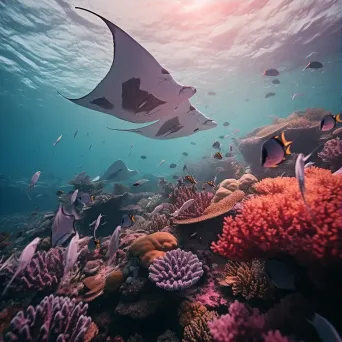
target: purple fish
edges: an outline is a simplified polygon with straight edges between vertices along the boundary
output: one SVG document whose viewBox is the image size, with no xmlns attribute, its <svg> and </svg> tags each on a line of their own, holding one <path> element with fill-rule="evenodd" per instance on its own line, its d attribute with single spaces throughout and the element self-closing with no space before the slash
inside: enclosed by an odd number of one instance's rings
<svg viewBox="0 0 342 342">
<path fill-rule="evenodd" d="M 78 129 L 77 129 L 74 134 L 74 139 L 76 137 L 78 133 Z"/>
<path fill-rule="evenodd" d="M 83 205 L 87 205 L 92 202 L 92 200 L 89 194 L 87 193 L 82 193 L 78 198 Z"/>
<path fill-rule="evenodd" d="M 38 172 L 34 173 L 31 179 L 27 193 L 28 198 L 31 200 L 31 197 L 30 199 L 29 193 L 36 184 L 38 181 L 41 174 L 41 171 L 36 171 Z"/>
<path fill-rule="evenodd" d="M 52 247 L 61 246 L 75 231 L 75 226 L 74 228 L 75 221 L 78 217 L 77 213 L 72 208 L 72 214 L 66 214 L 63 207 L 61 203 L 57 212 L 54 218 L 51 230 L 51 241 Z"/>
<path fill-rule="evenodd" d="M 114 258 L 119 247 L 119 239 L 121 228 L 121 226 L 117 226 L 112 235 L 109 243 L 107 255 L 108 257 L 108 265 L 110 265 Z"/>
<path fill-rule="evenodd" d="M 32 242 L 25 247 L 20 256 L 19 260 L 19 264 L 17 268 L 17 269 L 9 282 L 5 288 L 2 294 L 3 295 L 6 293 L 9 287 L 18 274 L 26 268 L 31 261 L 35 252 L 40 241 L 40 238 L 35 238 Z"/>
<path fill-rule="evenodd" d="M 76 231 L 76 234 L 71 240 L 66 250 L 65 254 L 65 258 L 64 277 L 71 271 L 76 262 L 78 257 L 78 253 L 79 237 L 78 233 Z"/>
<path fill-rule="evenodd" d="M 72 195 L 71 198 L 71 204 L 72 204 L 76 201 L 78 193 L 78 189 L 76 189 Z"/>
<path fill-rule="evenodd" d="M 95 233 L 97 230 L 100 224 L 100 222 L 103 216 L 100 214 L 102 213 L 100 213 L 95 223 L 94 232 L 94 236 L 95 234 Z"/>
</svg>

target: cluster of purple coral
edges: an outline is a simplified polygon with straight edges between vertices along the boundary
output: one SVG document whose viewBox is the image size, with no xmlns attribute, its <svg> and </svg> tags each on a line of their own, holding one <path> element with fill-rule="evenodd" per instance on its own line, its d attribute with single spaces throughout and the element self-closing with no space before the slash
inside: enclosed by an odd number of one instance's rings
<svg viewBox="0 0 342 342">
<path fill-rule="evenodd" d="M 271 332 L 273 331 L 265 331 L 265 318 L 258 309 L 253 309 L 246 305 L 235 300 L 229 307 L 229 313 L 208 323 L 208 326 L 214 342 L 225 342 L 248 341 L 271 341 L 288 342 L 289 340 L 281 335 L 279 331 Z M 277 339 L 272 339 L 273 337 Z"/>
<path fill-rule="evenodd" d="M 324 145 L 323 149 L 318 155 L 322 160 L 324 162 L 330 166 L 333 171 L 334 171 L 342 167 L 342 141 L 338 138 L 334 139 L 332 139 L 327 141 Z"/>
<path fill-rule="evenodd" d="M 174 205 L 170 205 L 170 211 L 174 212 L 176 210 L 180 208 L 186 202 L 191 199 L 194 199 L 195 201 L 189 208 L 180 213 L 177 219 L 179 220 L 192 218 L 201 216 L 206 208 L 209 206 L 214 195 L 213 193 L 203 191 L 198 193 L 195 188 L 188 187 L 182 184 L 182 186 L 175 188 L 171 194 L 170 199 L 173 204 Z"/>
<path fill-rule="evenodd" d="M 153 264 L 150 265 L 149 270 L 149 279 L 156 283 L 157 286 L 169 291 L 174 291 L 190 287 L 198 281 L 203 274 L 202 264 L 196 255 L 190 252 L 187 252 L 180 249 L 165 252 L 165 255 L 154 260 Z"/>
<path fill-rule="evenodd" d="M 64 250 L 61 248 L 51 248 L 48 252 L 42 251 L 38 251 L 34 256 L 29 264 L 23 272 L 21 277 L 19 278 L 25 285 L 28 289 L 32 289 L 38 291 L 48 290 L 53 288 L 57 286 L 63 275 L 64 269 L 64 255 L 63 257 Z M 14 274 L 15 270 L 16 269 L 9 265 L 6 269 L 11 275 Z"/>
<path fill-rule="evenodd" d="M 51 295 L 42 300 L 40 304 L 35 307 L 29 306 L 26 311 L 26 315 L 22 310 L 11 321 L 8 333 L 6 334 L 5 341 L 9 342 L 14 341 L 22 341 L 31 342 L 29 341 L 46 342 L 54 341 L 61 342 L 81 342 L 85 340 L 85 336 L 92 322 L 91 318 L 86 316 L 88 305 L 81 302 L 76 305 L 76 300 L 65 297 L 56 297 Z"/>
</svg>

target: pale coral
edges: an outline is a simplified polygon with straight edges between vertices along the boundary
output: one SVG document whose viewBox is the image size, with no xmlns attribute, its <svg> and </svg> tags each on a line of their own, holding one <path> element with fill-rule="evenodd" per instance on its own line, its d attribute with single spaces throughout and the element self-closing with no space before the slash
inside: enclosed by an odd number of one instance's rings
<svg viewBox="0 0 342 342">
<path fill-rule="evenodd" d="M 254 175 L 250 174 L 245 174 L 239 179 L 238 184 L 238 188 L 243 191 L 246 192 L 250 191 L 250 190 L 253 185 L 254 184 L 258 182 L 258 180 Z"/>
<path fill-rule="evenodd" d="M 212 201 L 214 203 L 216 203 L 220 201 L 224 198 L 228 196 L 239 188 L 239 181 L 233 178 L 231 179 L 226 179 L 222 181 L 219 185 L 219 187 L 215 194 L 215 195 Z"/>
</svg>

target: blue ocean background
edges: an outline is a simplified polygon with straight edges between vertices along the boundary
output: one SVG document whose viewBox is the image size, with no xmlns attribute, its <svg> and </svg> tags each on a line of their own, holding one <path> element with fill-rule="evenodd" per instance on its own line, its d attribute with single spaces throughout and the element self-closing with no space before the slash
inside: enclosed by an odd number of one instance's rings
<svg viewBox="0 0 342 342">
<path fill-rule="evenodd" d="M 129 168 L 160 176 L 172 175 L 176 171 L 169 168 L 170 163 L 184 164 L 183 152 L 189 153 L 186 163 L 195 163 L 205 155 L 212 153 L 211 145 L 218 137 L 238 129 L 241 137 L 255 128 L 272 123 L 272 116 L 286 117 L 294 111 L 317 107 L 336 113 L 341 110 L 342 79 L 341 36 L 342 0 L 310 0 L 190 1 L 166 1 L 128 0 L 122 3 L 105 0 L 98 1 L 34 0 L 5 0 L 0 2 L 0 174 L 8 180 L 0 186 L 0 214 L 28 213 L 38 206 L 43 210 L 54 210 L 57 204 L 55 193 L 59 186 L 65 184 L 77 173 L 85 171 L 92 177 L 99 175 L 115 160 L 122 159 Z M 111 64 L 113 52 L 112 38 L 106 26 L 98 19 L 76 10 L 75 5 L 88 8 L 104 16 L 121 27 L 155 56 L 158 61 L 169 70 L 178 82 L 196 87 L 198 91 L 191 101 L 199 110 L 219 123 L 217 128 L 175 140 L 153 140 L 131 133 L 110 131 L 106 127 L 129 128 L 138 126 L 95 111 L 80 107 L 64 99 L 57 92 L 69 97 L 81 97 L 91 91 L 106 74 Z M 32 202 L 26 196 L 27 183 L 36 170 L 42 171 L 41 181 L 49 183 L 49 190 L 34 189 Z M 281 85 L 275 85 L 262 75 L 264 70 L 272 67 L 279 69 Z M 325 64 L 322 70 L 303 70 L 310 59 L 304 58 L 312 52 L 318 52 L 312 58 Z M 228 139 L 223 141 L 223 148 L 227 151 L 232 142 Z M 265 94 L 271 90 L 277 94 L 265 100 Z M 62 133 L 63 139 L 53 148 L 53 143 Z M 290 99 L 294 93 L 304 93 L 294 100 Z M 157 167 L 161 160 L 167 160 L 163 166 Z M 228 128 L 221 125 L 226 121 L 231 124 Z M 147 160 L 139 159 L 141 155 L 147 155 Z M 211 91 L 215 92 L 214 97 L 207 94 Z M 78 128 L 78 136 L 72 137 Z M 132 154 L 128 156 L 133 143 Z"/>
</svg>

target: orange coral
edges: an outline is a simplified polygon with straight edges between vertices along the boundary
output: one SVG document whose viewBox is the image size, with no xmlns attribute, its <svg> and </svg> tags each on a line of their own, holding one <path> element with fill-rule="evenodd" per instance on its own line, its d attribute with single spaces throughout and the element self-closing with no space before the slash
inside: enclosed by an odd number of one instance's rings
<svg viewBox="0 0 342 342">
<path fill-rule="evenodd" d="M 172 234 L 165 232 L 157 232 L 152 234 L 144 236 L 138 239 L 129 246 L 129 251 L 132 255 L 140 257 L 142 264 L 147 268 L 155 258 L 162 256 L 166 253 L 165 252 L 173 249 L 177 247 L 177 240 Z"/>
<path fill-rule="evenodd" d="M 245 202 L 241 213 L 234 218 L 226 217 L 224 222 L 223 233 L 218 242 L 212 244 L 212 250 L 226 257 L 236 260 L 241 260 L 262 255 L 267 256 L 285 252 L 304 261 L 315 261 L 328 262 L 342 259 L 342 217 L 341 213 L 342 193 L 342 176 L 334 175 L 328 170 L 312 167 L 306 170 L 306 200 L 311 209 L 314 221 L 307 211 L 298 188 L 297 178 L 282 178 L 266 179 L 255 185 L 255 189 L 263 195 L 255 196 Z"/>
<path fill-rule="evenodd" d="M 191 322 L 191 321 L 202 315 L 207 311 L 206 307 L 202 305 L 198 302 L 185 301 L 183 302 L 182 302 L 178 311 L 179 318 L 179 322 L 182 327 L 184 327 L 192 323 Z"/>
</svg>

